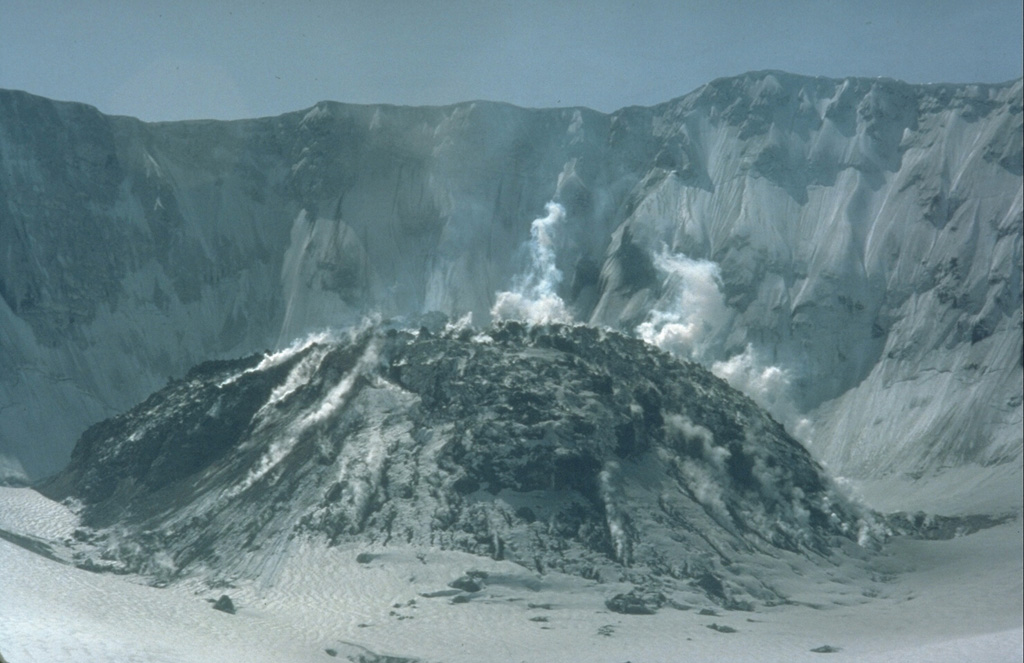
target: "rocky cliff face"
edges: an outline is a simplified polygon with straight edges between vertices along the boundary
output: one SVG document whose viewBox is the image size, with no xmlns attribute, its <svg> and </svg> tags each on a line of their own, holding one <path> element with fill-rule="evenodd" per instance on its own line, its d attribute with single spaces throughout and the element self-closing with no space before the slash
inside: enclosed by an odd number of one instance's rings
<svg viewBox="0 0 1024 663">
<path fill-rule="evenodd" d="M 583 326 L 526 326 L 512 321 L 483 331 L 451 325 L 437 333 L 374 328 L 343 338 L 314 340 L 271 355 L 203 364 L 124 414 L 90 428 L 74 450 L 71 466 L 46 488 L 54 497 L 75 497 L 82 506 L 82 538 L 97 545 L 90 565 L 173 578 L 198 572 L 223 576 L 264 572 L 297 541 L 436 547 L 509 560 L 542 573 L 553 570 L 613 581 L 623 576 L 689 585 L 721 601 L 785 598 L 741 559 L 764 555 L 826 557 L 876 541 L 884 531 L 869 512 L 844 498 L 805 449 L 750 400 L 698 365 L 682 362 L 636 339 Z"/>
<path fill-rule="evenodd" d="M 514 290 L 532 268 L 531 222 L 554 199 L 565 212 L 547 240 L 559 279 L 552 289 L 576 320 L 623 329 L 705 364 L 770 407 L 838 471 L 855 475 L 1020 461 L 1021 445 L 1022 84 L 913 86 L 889 80 L 826 80 L 763 72 L 717 81 L 667 104 L 604 115 L 584 109 L 530 110 L 483 102 L 428 109 L 323 104 L 299 113 L 252 121 L 149 124 L 14 92 L 0 92 L 0 449 L 7 471 L 39 476 L 62 466 L 76 437 L 88 424 L 123 410 L 200 360 L 280 347 L 313 330 L 353 323 L 369 312 L 397 315 L 436 310 L 486 323 L 498 292 Z"/>
</svg>

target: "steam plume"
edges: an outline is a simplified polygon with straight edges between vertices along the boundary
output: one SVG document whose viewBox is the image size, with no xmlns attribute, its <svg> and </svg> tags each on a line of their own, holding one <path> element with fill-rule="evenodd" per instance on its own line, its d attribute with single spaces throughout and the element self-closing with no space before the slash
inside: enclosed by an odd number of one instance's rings
<svg viewBox="0 0 1024 663">
<path fill-rule="evenodd" d="M 573 320 L 565 304 L 556 291 L 563 278 L 561 271 L 556 267 L 554 241 L 557 226 L 564 220 L 566 212 L 560 204 L 550 202 L 545 206 L 546 216 L 533 221 L 531 227 L 530 255 L 531 263 L 529 270 L 515 280 L 512 291 L 498 292 L 491 314 L 495 320 L 520 320 L 533 324 L 557 322 L 567 323 Z"/>
<path fill-rule="evenodd" d="M 731 315 L 720 290 L 721 277 L 718 265 L 710 261 L 692 259 L 682 254 L 670 254 L 666 251 L 654 257 L 654 265 L 664 276 L 665 294 L 635 331 L 645 341 L 684 358 L 701 362 L 711 360 L 718 335 L 726 327 Z"/>
<path fill-rule="evenodd" d="M 642 323 L 634 331 L 645 341 L 683 358 L 703 364 L 735 388 L 745 393 L 785 425 L 792 434 L 806 443 L 812 433 L 809 421 L 801 416 L 792 399 L 792 376 L 788 370 L 763 361 L 751 344 L 742 353 L 727 357 L 724 353 L 723 343 L 734 314 L 726 304 L 721 289 L 721 276 L 718 264 L 707 260 L 696 260 L 682 254 L 673 254 L 664 250 L 654 257 L 654 264 L 663 277 L 664 294 Z"/>
<path fill-rule="evenodd" d="M 752 346 L 748 344 L 744 352 L 733 356 L 723 361 L 715 361 L 711 366 L 712 372 L 729 383 L 734 388 L 744 393 L 786 426 L 790 433 L 802 441 L 808 442 L 812 432 L 809 420 L 801 416 L 793 402 L 791 393 L 792 379 L 790 371 L 762 361 Z"/>
</svg>

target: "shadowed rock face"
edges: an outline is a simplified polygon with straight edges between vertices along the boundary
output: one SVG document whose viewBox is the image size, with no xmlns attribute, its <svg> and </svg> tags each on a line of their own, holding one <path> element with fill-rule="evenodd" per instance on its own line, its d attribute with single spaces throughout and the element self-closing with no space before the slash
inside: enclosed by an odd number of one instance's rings
<svg viewBox="0 0 1024 663">
<path fill-rule="evenodd" d="M 755 404 L 698 365 L 681 362 L 637 340 L 592 328 L 506 324 L 481 332 L 465 328 L 436 333 L 373 329 L 344 339 L 299 345 L 277 355 L 203 364 L 130 411 L 89 429 L 76 447 L 70 467 L 46 489 L 53 496 L 82 500 L 84 525 L 114 529 L 105 556 L 128 569 L 155 572 L 157 557 L 177 574 L 208 568 L 227 574 L 283 551 L 294 537 L 308 535 L 325 542 L 428 545 L 506 559 L 540 571 L 558 570 L 590 577 L 616 578 L 626 569 L 638 576 L 688 581 L 718 597 L 756 593 L 719 580 L 725 566 L 750 553 L 831 555 L 840 541 L 867 537 L 872 517 L 840 496 L 807 451 Z"/>
<path fill-rule="evenodd" d="M 679 313 L 678 276 L 659 267 L 667 255 L 715 262 L 725 309 L 707 343 L 707 363 L 734 358 L 747 347 L 788 374 L 793 407 L 813 424 L 814 452 L 841 472 L 862 476 L 972 464 L 1019 463 L 1021 447 L 1022 84 L 915 86 L 882 79 L 831 80 L 761 72 L 718 80 L 667 104 L 603 114 L 583 109 L 532 110 L 485 102 L 422 109 L 321 103 L 307 111 L 241 122 L 144 123 L 17 92 L 0 93 L 0 475 L 37 477 L 59 470 L 86 426 L 123 411 L 201 361 L 285 346 L 311 331 L 354 323 L 369 311 L 391 316 L 438 310 L 456 318 L 470 311 L 484 324 L 498 291 L 507 290 L 523 269 L 531 224 L 551 199 L 567 210 L 553 249 L 564 279 L 559 293 L 578 320 L 631 331 L 655 312 Z"/>
</svg>

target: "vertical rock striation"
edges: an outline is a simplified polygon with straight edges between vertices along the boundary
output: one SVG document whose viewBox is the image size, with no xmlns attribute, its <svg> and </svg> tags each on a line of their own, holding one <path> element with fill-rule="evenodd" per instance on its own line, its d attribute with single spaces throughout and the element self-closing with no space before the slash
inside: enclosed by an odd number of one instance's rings
<svg viewBox="0 0 1024 663">
<path fill-rule="evenodd" d="M 843 473 L 918 472 L 938 467 L 1021 462 L 1022 82 L 999 85 L 911 85 L 884 79 L 826 79 L 760 72 L 716 81 L 667 104 L 603 114 L 585 109 L 531 110 L 483 101 L 429 109 L 320 103 L 307 111 L 247 121 L 148 124 L 18 92 L 0 92 L 0 472 L 38 477 L 61 468 L 85 426 L 126 409 L 198 361 L 283 346 L 311 331 L 353 323 L 366 314 L 402 315 L 437 310 L 486 322 L 497 291 L 507 290 L 527 266 L 530 223 L 554 199 L 567 210 L 555 248 L 562 298 L 578 320 L 632 331 L 657 312 L 679 315 L 687 277 L 671 270 L 683 258 L 712 263 L 722 306 L 696 315 L 704 320 L 701 359 L 709 364 L 755 356 L 754 369 L 778 369 L 787 409 L 808 420 L 813 451 Z"/>
</svg>

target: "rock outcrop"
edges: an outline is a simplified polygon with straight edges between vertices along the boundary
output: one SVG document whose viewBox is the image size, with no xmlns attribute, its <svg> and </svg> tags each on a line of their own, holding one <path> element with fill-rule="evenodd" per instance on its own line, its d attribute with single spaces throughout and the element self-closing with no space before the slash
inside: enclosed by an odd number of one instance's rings
<svg viewBox="0 0 1024 663">
<path fill-rule="evenodd" d="M 369 312 L 392 316 L 436 310 L 486 323 L 497 292 L 510 289 L 528 262 L 530 223 L 551 199 L 562 204 L 566 215 L 552 247 L 562 279 L 557 292 L 576 319 L 632 332 L 645 322 L 652 333 L 698 321 L 682 351 L 708 364 L 725 363 L 734 383 L 755 393 L 770 368 L 778 379 L 765 402 L 788 424 L 806 419 L 814 453 L 845 474 L 920 473 L 941 467 L 1021 462 L 1022 82 L 999 85 L 910 85 L 886 79 L 825 79 L 761 72 L 718 80 L 667 104 L 603 114 L 583 109 L 531 110 L 488 102 L 419 109 L 322 103 L 305 111 L 256 120 L 149 124 L 13 91 L 0 95 L 0 475 L 36 478 L 60 469 L 84 428 L 132 406 L 198 362 L 284 346 L 313 330 L 350 325 Z M 710 286 L 699 297 L 687 261 L 703 261 Z"/>
<path fill-rule="evenodd" d="M 202 365 L 128 412 L 90 428 L 75 449 L 70 467 L 46 488 L 49 494 L 81 501 L 81 515 L 103 557 L 126 570 L 175 577 L 201 571 L 229 577 L 257 569 L 305 537 L 329 545 L 432 545 L 512 561 L 538 572 L 560 571 L 591 578 L 658 578 L 685 583 L 723 602 L 741 596 L 777 600 L 770 587 L 758 585 L 756 571 L 725 569 L 746 555 L 830 556 L 869 542 L 881 532 L 870 513 L 845 499 L 804 448 L 750 400 L 696 364 L 682 362 L 638 340 L 594 328 L 505 324 L 481 332 L 459 327 L 437 334 L 375 329 L 344 339 L 300 345 L 278 354 Z M 477 592 L 484 581 L 469 574 L 457 588 Z"/>
</svg>

